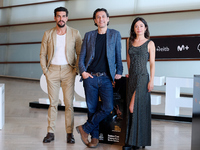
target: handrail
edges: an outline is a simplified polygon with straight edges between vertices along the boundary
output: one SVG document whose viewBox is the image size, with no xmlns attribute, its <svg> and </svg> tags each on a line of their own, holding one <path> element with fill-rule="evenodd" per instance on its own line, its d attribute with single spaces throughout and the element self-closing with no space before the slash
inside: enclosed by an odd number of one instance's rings
<svg viewBox="0 0 200 150">
<path fill-rule="evenodd" d="M 34 44 L 41 44 L 41 42 L 26 42 L 22 43 L 4 43 L 0 44 L 0 46 L 4 46 L 15 45 L 21 45 Z"/>
<path fill-rule="evenodd" d="M 0 62 L 0 64 L 16 64 L 29 63 L 40 63 L 40 61 L 21 61 L 15 62 L 17 61 L 13 62 Z"/>
<path fill-rule="evenodd" d="M 0 62 L 0 64 L 23 64 L 25 63 L 29 64 L 33 64 L 37 63 L 37 64 L 41 62 L 39 61 L 23 61 L 15 62 L 17 61 L 13 62 Z M 200 61 L 200 57 L 199 59 L 157 59 L 159 60 L 156 59 L 155 61 Z M 122 62 L 127 62 L 127 60 L 122 60 Z"/>
</svg>

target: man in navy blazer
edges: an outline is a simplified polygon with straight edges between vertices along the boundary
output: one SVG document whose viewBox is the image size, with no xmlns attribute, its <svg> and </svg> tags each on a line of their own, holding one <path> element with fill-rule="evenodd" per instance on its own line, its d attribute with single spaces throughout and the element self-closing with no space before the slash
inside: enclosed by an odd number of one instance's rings
<svg viewBox="0 0 200 150">
<path fill-rule="evenodd" d="M 119 32 L 113 29 L 108 29 L 107 27 L 109 23 L 109 15 L 106 9 L 102 8 L 99 8 L 94 11 L 93 18 L 95 24 L 99 29 L 92 31 L 86 33 L 83 42 L 80 55 L 79 62 L 79 71 L 82 77 L 86 97 L 86 101 L 88 109 L 88 120 L 84 124 L 79 126 L 76 128 L 78 132 L 81 136 L 81 138 L 84 144 L 91 148 L 97 147 L 99 140 L 99 124 L 113 109 L 113 89 L 112 84 L 115 79 L 120 79 L 123 71 L 121 56 L 121 36 Z M 99 96 L 102 102 L 100 109 L 97 109 L 99 98 Z M 91 140 L 89 143 L 88 137 L 89 133 L 91 136 Z"/>
</svg>

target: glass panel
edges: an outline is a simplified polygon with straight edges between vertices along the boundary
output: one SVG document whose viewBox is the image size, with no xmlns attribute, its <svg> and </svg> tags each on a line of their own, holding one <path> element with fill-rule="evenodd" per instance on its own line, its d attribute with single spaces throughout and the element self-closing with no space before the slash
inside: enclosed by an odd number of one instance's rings
<svg viewBox="0 0 200 150">
<path fill-rule="evenodd" d="M 42 74 L 42 70 L 40 65 L 39 63 L 37 64 L 8 64 L 6 65 L 5 74 L 7 76 L 21 77 L 26 78 L 40 79 L 40 78 Z"/>
<path fill-rule="evenodd" d="M 126 40 L 122 39 L 124 40 L 121 40 L 122 49 L 121 50 L 121 56 L 122 60 L 126 60 Z"/>
<path fill-rule="evenodd" d="M 18 61 L 40 61 L 40 49 L 41 45 L 39 44 L 30 44 L 26 45 L 12 45 L 8 47 L 7 54 L 7 61 L 15 61 L 13 62 Z"/>
<path fill-rule="evenodd" d="M 0 72 L 0 76 L 3 75 L 5 75 L 5 65 L 4 64 L 0 64 L 0 69 L 1 67 Z"/>
<path fill-rule="evenodd" d="M 7 46 L 0 46 L 0 62 L 3 62 L 7 60 L 6 57 L 7 59 L 6 54 L 7 50 Z"/>
<path fill-rule="evenodd" d="M 128 71 L 127 62 L 122 62 L 123 66 L 123 75 L 129 74 L 128 73 Z"/>
</svg>

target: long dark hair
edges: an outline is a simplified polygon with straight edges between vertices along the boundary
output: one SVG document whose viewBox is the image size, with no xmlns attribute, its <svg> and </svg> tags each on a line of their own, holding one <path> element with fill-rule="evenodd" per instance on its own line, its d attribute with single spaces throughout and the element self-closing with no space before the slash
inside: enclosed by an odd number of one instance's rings
<svg viewBox="0 0 200 150">
<path fill-rule="evenodd" d="M 130 36 L 129 40 L 131 41 L 135 41 L 134 40 L 136 37 L 136 33 L 134 31 L 134 27 L 136 23 L 136 22 L 141 21 L 143 22 L 146 28 L 146 30 L 144 34 L 145 38 L 149 39 L 150 37 L 150 35 L 147 22 L 142 18 L 140 17 L 138 17 L 134 19 L 131 26 L 130 32 Z"/>
</svg>

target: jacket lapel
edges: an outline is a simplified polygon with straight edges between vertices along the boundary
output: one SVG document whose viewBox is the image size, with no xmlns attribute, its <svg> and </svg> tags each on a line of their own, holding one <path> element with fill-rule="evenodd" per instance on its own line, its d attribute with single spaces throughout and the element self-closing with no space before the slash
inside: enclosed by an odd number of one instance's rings
<svg viewBox="0 0 200 150">
<path fill-rule="evenodd" d="M 57 31 L 55 26 L 53 33 L 52 34 L 53 48 L 54 46 L 51 56 L 52 59 L 56 51 L 56 43 Z"/>
<path fill-rule="evenodd" d="M 107 56 L 108 58 L 109 50 L 109 46 L 111 43 L 112 38 L 111 37 L 110 29 L 107 29 L 106 40 L 106 46 Z"/>
<path fill-rule="evenodd" d="M 66 58 L 68 63 L 70 63 L 67 56 L 68 56 L 68 50 L 67 52 L 68 48 L 68 44 L 70 41 L 69 42 L 70 38 L 68 37 L 71 37 L 71 29 L 67 26 L 66 30 L 66 34 L 65 47 L 65 52 Z"/>
<path fill-rule="evenodd" d="M 92 51 L 94 57 L 95 55 L 95 50 L 96 40 L 98 32 L 98 30 L 94 30 L 96 31 L 92 33 L 94 34 L 91 36 L 91 45 L 93 52 Z"/>
</svg>

